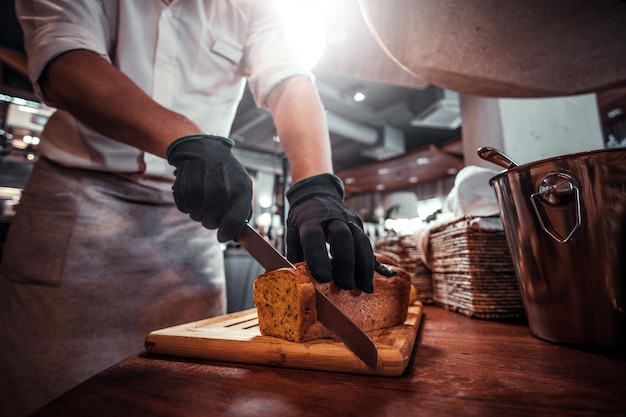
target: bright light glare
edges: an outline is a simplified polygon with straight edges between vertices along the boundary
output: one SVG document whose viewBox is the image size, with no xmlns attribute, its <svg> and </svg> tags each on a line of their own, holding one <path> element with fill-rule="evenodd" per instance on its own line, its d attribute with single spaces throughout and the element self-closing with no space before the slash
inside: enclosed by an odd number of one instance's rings
<svg viewBox="0 0 626 417">
<path fill-rule="evenodd" d="M 421 226 L 422 222 L 420 218 L 416 218 L 406 219 L 408 218 L 394 219 L 386 219 L 384 223 L 385 227 L 390 230 L 394 230 L 397 234 L 401 236 L 414 234 Z"/>
<path fill-rule="evenodd" d="M 438 210 L 442 208 L 442 200 L 437 197 L 428 199 L 420 200 L 418 206 L 418 214 L 420 218 L 424 220 L 430 215 L 434 213 Z"/>
<path fill-rule="evenodd" d="M 358 103 L 358 102 L 362 102 L 366 99 L 366 95 L 362 92 L 360 91 L 356 91 L 353 96 L 353 100 Z"/>
<path fill-rule="evenodd" d="M 272 221 L 272 217 L 271 214 L 266 212 L 267 213 L 263 213 L 257 217 L 256 222 L 256 223 L 259 227 L 263 227 L 266 228 L 270 226 Z"/>
<path fill-rule="evenodd" d="M 35 108 L 30 107 L 23 105 L 19 105 L 18 108 L 20 111 L 29 113 L 33 114 L 37 114 L 39 110 Z"/>
<path fill-rule="evenodd" d="M 272 205 L 273 201 L 271 195 L 263 195 L 259 196 L 259 205 L 263 208 L 270 208 Z"/>
<path fill-rule="evenodd" d="M 291 45 L 298 56 L 301 62 L 306 68 L 311 69 L 318 63 L 324 52 L 326 40 L 324 28 L 314 10 L 309 7 L 301 1 L 295 0 L 274 0 L 274 4 L 282 18 L 286 33 Z"/>
<path fill-rule="evenodd" d="M 40 142 L 40 138 L 36 136 L 26 135 L 24 137 L 23 135 L 22 141 L 27 144 L 38 145 Z"/>
</svg>

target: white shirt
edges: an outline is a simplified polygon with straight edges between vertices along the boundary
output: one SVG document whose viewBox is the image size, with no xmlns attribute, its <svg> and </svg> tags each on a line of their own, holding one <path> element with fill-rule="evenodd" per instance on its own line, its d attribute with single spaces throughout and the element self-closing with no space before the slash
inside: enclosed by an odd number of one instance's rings
<svg viewBox="0 0 626 417">
<path fill-rule="evenodd" d="M 16 2 L 16 8 L 24 33 L 29 71 L 32 80 L 38 80 L 46 64 L 61 53 L 75 49 L 86 49 L 96 52 L 121 70 L 158 103 L 189 118 L 209 133 L 228 136 L 247 79 L 252 93 L 259 106 L 266 107 L 266 98 L 273 87 L 283 80 L 297 74 L 311 74 L 299 64 L 283 36 L 282 25 L 271 1 L 250 0 L 30 0 Z M 43 155 L 63 165 L 119 173 L 143 182 L 170 189 L 173 169 L 164 159 L 101 135 L 83 125 L 66 112 L 58 110 L 49 120 L 42 134 L 40 150 Z M 35 82 L 35 90 L 45 102 L 39 87 Z"/>
</svg>

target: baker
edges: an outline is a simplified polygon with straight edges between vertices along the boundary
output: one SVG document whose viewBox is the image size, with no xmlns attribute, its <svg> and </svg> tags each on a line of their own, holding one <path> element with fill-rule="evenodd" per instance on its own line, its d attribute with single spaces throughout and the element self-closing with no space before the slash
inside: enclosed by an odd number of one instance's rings
<svg viewBox="0 0 626 417">
<path fill-rule="evenodd" d="M 234 239 L 251 214 L 252 183 L 247 172 L 232 154 L 233 141 L 227 138 L 246 81 L 258 105 L 269 109 L 291 168 L 293 185 L 287 194 L 290 204 L 287 228 L 288 257 L 294 262 L 306 260 L 315 278 L 325 283 L 333 279 L 342 287 L 372 291 L 372 277 L 376 262 L 358 216 L 343 203 L 343 184 L 332 172 L 329 139 L 323 109 L 308 70 L 299 64 L 284 37 L 282 26 L 270 0 L 175 0 L 95 1 L 32 0 L 16 2 L 16 10 L 24 35 L 30 75 L 39 98 L 57 110 L 43 129 L 39 158 L 26 185 L 6 242 L 0 282 L 0 416 L 26 415 L 86 378 L 143 349 L 144 338 L 151 330 L 225 313 L 225 281 L 220 243 Z M 329 262 L 327 243 L 333 256 Z"/>
</svg>

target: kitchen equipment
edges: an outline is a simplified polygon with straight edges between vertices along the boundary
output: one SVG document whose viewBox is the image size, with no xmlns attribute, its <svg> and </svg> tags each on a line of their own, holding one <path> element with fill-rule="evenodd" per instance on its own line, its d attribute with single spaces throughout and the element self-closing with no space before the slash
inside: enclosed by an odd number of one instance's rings
<svg viewBox="0 0 626 417">
<path fill-rule="evenodd" d="M 343 343 L 334 339 L 323 339 L 297 343 L 268 336 L 262 336 L 259 329 L 256 308 L 154 331 L 147 336 L 145 344 L 147 353 L 221 361 L 324 371 L 387 376 L 399 376 L 404 372 L 408 364 L 422 318 L 422 304 L 418 301 L 409 307 L 407 318 L 403 324 L 367 333 L 378 346 L 377 367 L 370 367 L 353 354 Z"/>
<path fill-rule="evenodd" d="M 519 166 L 519 165 L 502 152 L 494 148 L 490 147 L 482 147 L 477 150 L 479 156 L 483 159 L 505 168 L 507 169 L 512 168 Z"/>
<path fill-rule="evenodd" d="M 321 292 L 315 285 L 317 319 L 368 365 L 375 369 L 377 364 L 377 350 L 376 346 L 369 336 L 356 325 Z M 235 240 L 243 247 L 268 271 L 280 268 L 296 268 L 267 241 L 247 223 Z"/>
<path fill-rule="evenodd" d="M 559 156 L 519 166 L 513 165 L 490 180 L 498 201 L 505 232 L 512 257 L 531 331 L 539 338 L 558 343 L 601 346 L 610 348 L 626 346 L 626 149 L 606 149 Z M 495 155 L 482 149 L 478 151 L 478 156 Z"/>
</svg>

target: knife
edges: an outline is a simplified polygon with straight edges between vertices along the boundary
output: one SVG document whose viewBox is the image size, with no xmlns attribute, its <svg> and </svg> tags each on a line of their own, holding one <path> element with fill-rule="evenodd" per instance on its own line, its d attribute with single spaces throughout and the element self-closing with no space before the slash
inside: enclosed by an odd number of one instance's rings
<svg viewBox="0 0 626 417">
<path fill-rule="evenodd" d="M 370 337 L 344 314 L 333 302 L 314 285 L 316 297 L 317 319 L 336 336 L 354 353 L 369 366 L 374 370 L 377 366 L 377 347 Z M 235 240 L 252 255 L 267 272 L 280 268 L 295 268 L 295 266 L 282 255 L 251 226 L 247 223 Z"/>
</svg>

